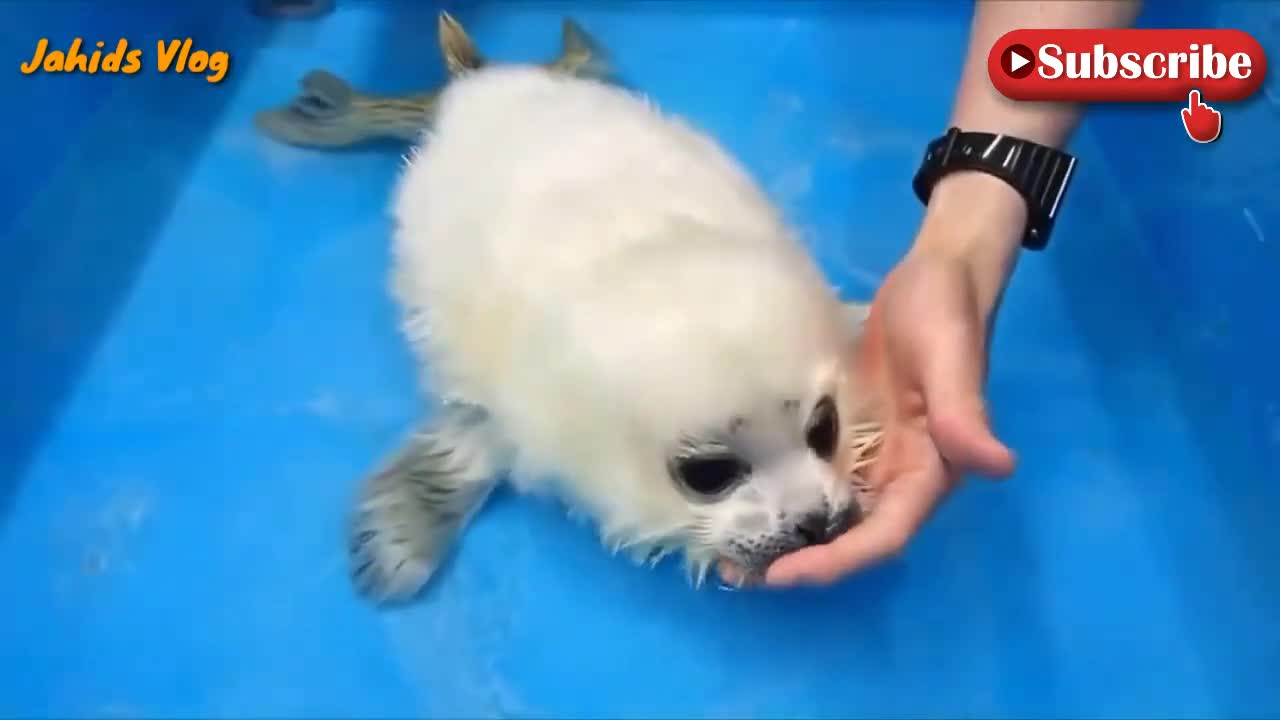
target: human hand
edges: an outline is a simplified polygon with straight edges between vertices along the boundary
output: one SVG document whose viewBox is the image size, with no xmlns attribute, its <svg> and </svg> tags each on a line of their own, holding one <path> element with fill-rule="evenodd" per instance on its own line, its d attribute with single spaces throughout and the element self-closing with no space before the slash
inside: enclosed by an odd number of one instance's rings
<svg viewBox="0 0 1280 720">
<path fill-rule="evenodd" d="M 916 242 L 903 260 L 891 272 L 875 296 L 856 360 L 877 393 L 884 414 L 885 432 L 882 448 L 868 478 L 877 496 L 874 508 L 864 521 L 829 544 L 805 548 L 778 559 L 768 570 L 764 581 L 770 585 L 826 584 L 902 551 L 941 500 L 965 473 L 976 472 L 995 478 L 1009 475 L 1014 467 L 1013 453 L 992 434 L 983 394 L 991 323 L 1019 245 L 1026 207 L 1015 193 L 994 178 L 966 174 L 951 176 L 938 184 Z"/>
</svg>

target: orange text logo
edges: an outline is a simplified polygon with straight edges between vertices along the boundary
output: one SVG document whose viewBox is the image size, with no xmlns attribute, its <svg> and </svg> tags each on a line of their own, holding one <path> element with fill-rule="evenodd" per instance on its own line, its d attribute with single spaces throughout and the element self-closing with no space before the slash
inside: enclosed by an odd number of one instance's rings
<svg viewBox="0 0 1280 720">
<path fill-rule="evenodd" d="M 93 44 L 97 48 L 86 54 L 83 39 L 76 37 L 65 50 L 51 49 L 49 38 L 39 38 L 32 58 L 20 64 L 21 73 L 29 75 L 42 71 L 46 73 L 121 73 L 129 75 L 137 73 L 143 67 L 143 49 L 131 48 L 127 39 L 120 39 L 113 50 L 106 51 L 105 42 L 100 40 Z M 157 41 L 154 59 L 155 67 L 161 73 L 203 75 L 209 83 L 220 83 L 225 77 L 231 64 L 228 52 L 194 49 L 192 38 Z"/>
</svg>

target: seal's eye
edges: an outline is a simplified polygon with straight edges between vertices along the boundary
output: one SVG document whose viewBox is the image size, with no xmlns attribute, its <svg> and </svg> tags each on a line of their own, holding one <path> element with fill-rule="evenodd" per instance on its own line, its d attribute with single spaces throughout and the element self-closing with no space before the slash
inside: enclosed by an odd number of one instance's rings
<svg viewBox="0 0 1280 720">
<path fill-rule="evenodd" d="M 830 460 L 835 452 L 838 435 L 838 416 L 835 404 L 830 396 L 824 396 L 817 403 L 811 415 L 806 433 L 806 442 L 816 455 L 825 460 Z"/>
<path fill-rule="evenodd" d="M 674 459 L 672 470 L 677 479 L 696 494 L 704 496 L 714 496 L 722 493 L 734 485 L 742 478 L 751 472 L 751 466 L 733 454 L 704 454 Z"/>
</svg>

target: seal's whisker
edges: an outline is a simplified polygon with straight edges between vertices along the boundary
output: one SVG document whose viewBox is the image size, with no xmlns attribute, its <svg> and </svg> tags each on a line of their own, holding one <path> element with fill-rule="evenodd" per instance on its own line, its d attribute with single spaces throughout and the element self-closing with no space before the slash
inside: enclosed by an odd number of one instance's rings
<svg viewBox="0 0 1280 720">
<path fill-rule="evenodd" d="M 855 476 L 861 479 L 860 471 L 874 463 L 883 444 L 884 432 L 882 425 L 876 422 L 865 422 L 851 425 L 846 432 L 849 437 L 846 447 L 851 451 L 852 457 L 847 473 L 851 476 Z"/>
<path fill-rule="evenodd" d="M 695 588 L 700 589 L 704 584 L 711 565 L 711 558 L 702 557 L 695 560 L 687 567 L 690 573 L 691 580 Z"/>
</svg>

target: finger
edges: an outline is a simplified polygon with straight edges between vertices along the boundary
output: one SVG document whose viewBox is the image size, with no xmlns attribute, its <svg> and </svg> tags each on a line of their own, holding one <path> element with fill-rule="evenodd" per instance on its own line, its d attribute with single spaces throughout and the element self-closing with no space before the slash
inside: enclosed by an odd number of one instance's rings
<svg viewBox="0 0 1280 720">
<path fill-rule="evenodd" d="M 778 559 L 767 570 L 765 581 L 768 585 L 828 584 L 841 577 L 879 562 L 902 551 L 946 493 L 948 484 L 940 462 L 934 462 L 924 469 L 900 476 L 891 483 L 868 518 L 829 544 L 809 547 Z"/>
<path fill-rule="evenodd" d="M 743 575 L 735 563 L 727 560 L 720 560 L 717 564 L 717 572 L 722 580 L 731 584 L 740 581 Z"/>
<path fill-rule="evenodd" d="M 992 433 L 986 413 L 979 410 L 962 412 L 942 411 L 929 413 L 928 429 L 940 453 L 957 473 L 975 472 L 992 479 L 1002 479 L 1012 474 L 1016 464 L 1016 459 L 1012 451 Z"/>
<path fill-rule="evenodd" d="M 723 559 L 717 562 L 717 572 L 723 583 L 735 588 L 739 588 L 746 584 L 747 576 L 741 567 L 736 563 L 727 559 Z"/>
<path fill-rule="evenodd" d="M 1184 125 L 1190 124 L 1192 120 L 1192 114 L 1190 110 L 1184 108 L 1181 110 L 1181 114 L 1184 121 Z"/>
<path fill-rule="evenodd" d="M 1012 472 L 1014 461 L 1012 452 L 996 438 L 991 429 L 983 394 L 986 370 L 985 349 L 980 330 L 973 324 L 957 324 L 948 331 L 935 337 L 935 344 L 924 357 L 921 380 L 923 388 L 929 432 L 941 455 L 960 472 L 978 472 L 991 477 L 1003 477 Z"/>
<path fill-rule="evenodd" d="M 1198 90 L 1193 89 L 1189 93 L 1188 107 L 1193 110 L 1200 105 L 1201 95 Z"/>
</svg>

